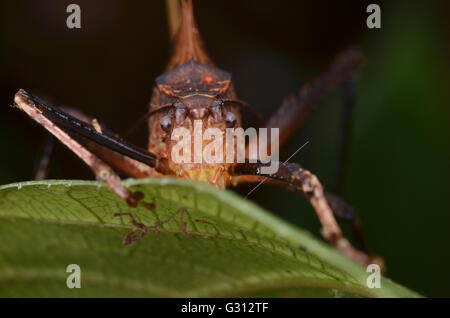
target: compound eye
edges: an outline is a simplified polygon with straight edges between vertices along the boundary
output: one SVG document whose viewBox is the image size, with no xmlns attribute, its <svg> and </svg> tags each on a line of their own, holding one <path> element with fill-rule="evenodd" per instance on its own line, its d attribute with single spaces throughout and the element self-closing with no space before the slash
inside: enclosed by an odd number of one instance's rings
<svg viewBox="0 0 450 318">
<path fill-rule="evenodd" d="M 231 112 L 227 112 L 225 115 L 225 119 L 227 128 L 231 128 L 235 126 L 236 124 L 236 116 Z"/>
<path fill-rule="evenodd" d="M 167 116 L 164 116 L 161 120 L 160 124 L 163 131 L 169 134 L 172 127 L 172 121 L 171 117 Z"/>
<path fill-rule="evenodd" d="M 211 113 L 216 121 L 218 121 L 222 119 L 222 108 L 220 103 L 216 102 L 211 106 Z"/>
</svg>

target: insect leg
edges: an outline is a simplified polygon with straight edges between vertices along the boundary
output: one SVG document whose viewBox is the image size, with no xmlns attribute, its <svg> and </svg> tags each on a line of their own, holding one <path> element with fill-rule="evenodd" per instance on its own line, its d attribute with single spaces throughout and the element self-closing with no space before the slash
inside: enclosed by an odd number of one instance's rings
<svg viewBox="0 0 450 318">
<path fill-rule="evenodd" d="M 342 84 L 343 92 L 343 97 L 341 117 L 341 128 L 339 140 L 339 145 L 336 166 L 336 176 L 334 186 L 334 193 L 342 194 L 344 182 L 345 179 L 348 161 L 348 157 L 350 149 L 355 105 L 356 100 L 355 95 L 355 81 L 353 76 L 349 76 Z"/>
<path fill-rule="evenodd" d="M 53 135 L 49 133 L 47 133 L 47 137 L 44 150 L 41 156 L 41 158 L 38 164 L 35 175 L 34 180 L 42 180 L 46 179 L 47 175 L 49 162 L 53 152 L 55 141 Z"/>
<path fill-rule="evenodd" d="M 342 130 L 340 138 L 340 144 L 337 163 L 337 175 L 334 189 L 339 193 L 341 193 L 346 167 L 350 143 L 352 126 L 353 114 L 355 103 L 354 73 L 362 62 L 363 58 L 362 54 L 358 48 L 350 48 L 339 55 L 328 71 L 316 78 L 309 84 L 304 85 L 301 89 L 298 94 L 289 96 L 283 100 L 282 104 L 275 114 L 270 118 L 266 126 L 268 128 L 280 128 L 279 146 L 283 145 L 289 137 L 294 133 L 297 128 L 301 126 L 311 112 L 332 89 L 339 85 L 343 85 L 344 95 L 344 100 L 342 114 Z M 334 209 L 336 216 L 340 218 L 345 215 L 342 219 L 351 224 L 353 232 L 361 247 L 365 250 L 365 244 L 361 228 L 355 211 L 343 210 L 342 205 L 334 205 L 341 207 Z"/>
<path fill-rule="evenodd" d="M 368 250 L 364 234 L 362 228 L 360 220 L 355 210 L 343 200 L 339 197 L 335 195 L 325 191 L 325 196 L 328 202 L 334 213 L 337 218 L 346 222 L 351 226 L 353 236 L 361 249 L 367 253 Z"/>
<path fill-rule="evenodd" d="M 162 176 L 153 168 L 146 164 L 116 152 L 80 136 L 76 136 L 77 140 L 90 151 L 119 171 L 124 173 L 128 176 L 136 178 L 149 178 Z M 74 117 L 88 124 L 96 122 L 96 119 L 83 113 L 76 109 L 68 107 L 61 107 L 60 109 Z M 116 135 L 108 129 L 104 124 L 97 122 L 98 128 L 103 132 L 107 132 L 112 135 Z M 70 136 L 75 137 L 70 131 L 67 131 Z M 117 138 L 121 138 L 118 135 Z"/>
<path fill-rule="evenodd" d="M 76 136 L 69 131 L 65 131 L 73 138 L 74 138 L 94 154 L 119 171 L 124 173 L 128 176 L 136 178 L 145 178 L 160 177 L 161 175 L 153 168 L 144 163 L 138 161 L 111 150 L 87 139 L 81 136 Z M 48 137 L 46 143 L 43 153 L 38 165 L 34 180 L 41 180 L 45 179 L 47 174 L 49 161 L 55 145 L 55 139 L 52 134 L 48 133 Z M 75 109 L 68 107 L 60 107 L 60 109 L 74 117 L 87 123 L 88 124 L 96 120 L 95 119 L 86 115 Z M 99 124 L 100 129 L 103 131 L 109 131 L 104 125 Z"/>
<path fill-rule="evenodd" d="M 334 216 L 333 211 L 327 200 L 323 187 L 317 177 L 307 170 L 303 169 L 300 165 L 293 163 L 280 163 L 279 170 L 275 173 L 264 177 L 276 180 L 280 182 L 287 183 L 293 190 L 306 196 L 315 210 L 320 222 L 322 226 L 322 234 L 326 240 L 344 254 L 359 263 L 366 265 L 372 262 L 377 261 L 362 251 L 355 249 L 343 235 L 341 230 Z M 257 175 L 262 176 L 260 170 L 266 164 L 258 163 L 238 163 L 231 166 L 230 171 L 230 175 L 239 176 L 237 175 L 248 176 Z"/>
<path fill-rule="evenodd" d="M 285 98 L 281 105 L 268 121 L 265 127 L 270 128 L 280 128 L 280 137 L 279 142 L 280 146 L 300 127 L 311 112 L 331 90 L 344 82 L 348 78 L 352 76 L 363 60 L 363 56 L 359 49 L 355 48 L 350 48 L 339 55 L 331 66 L 326 72 L 314 79 L 309 83 L 304 85 L 297 94 L 291 95 Z"/>
<path fill-rule="evenodd" d="M 106 182 L 111 190 L 122 199 L 126 201 L 131 206 L 137 206 L 142 197 L 142 193 L 134 193 L 123 187 L 118 176 L 112 169 L 92 153 L 75 140 L 67 133 L 53 122 L 43 115 L 43 113 L 28 96 L 19 91 L 16 95 L 14 101 L 16 106 L 30 116 L 34 120 L 46 129 L 77 155 L 81 159 L 89 166 L 98 179 Z"/>
<path fill-rule="evenodd" d="M 363 234 L 361 223 L 355 210 L 346 202 L 338 196 L 325 191 L 324 194 L 327 201 L 332 210 L 335 217 L 340 220 L 347 222 L 351 225 L 353 235 L 362 251 L 367 253 L 368 251 L 365 238 Z M 233 177 L 231 183 L 235 185 L 245 183 L 257 183 L 264 182 L 265 184 L 269 184 L 281 187 L 298 194 L 305 196 L 304 192 L 299 192 L 296 186 L 288 183 L 258 175 L 242 175 Z"/>
</svg>

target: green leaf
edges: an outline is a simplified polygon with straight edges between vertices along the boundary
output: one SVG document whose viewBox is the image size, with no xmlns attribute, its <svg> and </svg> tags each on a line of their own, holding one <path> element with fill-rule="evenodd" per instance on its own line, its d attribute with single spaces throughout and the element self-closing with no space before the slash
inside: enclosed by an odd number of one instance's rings
<svg viewBox="0 0 450 318">
<path fill-rule="evenodd" d="M 131 179 L 123 182 L 128 188 L 145 193 L 144 201 L 156 203 L 155 211 L 139 208 L 131 208 L 119 199 L 102 182 L 53 180 L 12 184 L 0 187 L 0 296 L 41 297 L 103 296 L 186 297 L 234 296 L 331 297 L 339 296 L 396 297 L 415 297 L 419 295 L 385 278 L 381 279 L 381 288 L 370 289 L 365 285 L 368 274 L 365 270 L 306 232 L 291 225 L 231 192 L 218 190 L 206 184 L 173 179 Z M 113 217 L 116 212 L 131 212 L 139 223 L 150 225 L 173 216 L 170 222 L 163 225 L 158 233 L 150 232 L 142 239 L 127 246 L 121 244 L 124 238 L 133 228 L 129 216 Z M 81 269 L 81 288 L 68 289 L 66 285 L 67 274 L 66 267 L 70 264 L 78 264 Z M 189 236 L 184 235 L 180 223 L 180 213 L 176 214 L 182 206 L 185 210 L 183 218 Z"/>
</svg>

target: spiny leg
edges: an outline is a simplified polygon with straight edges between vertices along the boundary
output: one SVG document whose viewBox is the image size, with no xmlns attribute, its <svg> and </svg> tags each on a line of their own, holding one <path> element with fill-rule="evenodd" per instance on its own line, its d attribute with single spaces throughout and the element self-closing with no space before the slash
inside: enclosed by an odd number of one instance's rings
<svg viewBox="0 0 450 318">
<path fill-rule="evenodd" d="M 363 234 L 361 223 L 357 214 L 353 208 L 341 198 L 331 193 L 325 191 L 324 194 L 327 201 L 337 219 L 347 222 L 351 225 L 353 235 L 360 249 L 368 254 L 369 252 L 364 235 Z M 234 185 L 246 183 L 260 183 L 262 182 L 283 188 L 298 194 L 305 196 L 303 192 L 298 192 L 298 187 L 292 184 L 262 176 L 254 175 L 233 176 L 231 183 Z"/>
<path fill-rule="evenodd" d="M 78 156 L 82 160 L 89 166 L 97 178 L 106 182 L 109 187 L 114 193 L 133 207 L 137 206 L 142 198 L 142 194 L 138 192 L 134 193 L 125 188 L 121 183 L 119 178 L 112 168 L 107 165 L 101 160 L 75 140 L 65 131 L 59 127 L 45 116 L 43 115 L 43 111 L 36 106 L 35 103 L 26 92 L 20 90 L 16 95 L 14 101 L 16 106 L 30 116 L 34 120 L 50 132 L 54 136 L 58 139 Z"/>
<path fill-rule="evenodd" d="M 351 48 L 338 56 L 328 71 L 316 78 L 309 84 L 304 85 L 301 89 L 298 94 L 289 96 L 283 100 L 282 104 L 274 115 L 270 118 L 265 126 L 268 128 L 280 128 L 279 146 L 282 146 L 287 140 L 303 123 L 311 112 L 332 89 L 341 84 L 344 89 L 344 101 L 342 119 L 342 124 L 343 128 L 340 143 L 340 151 L 338 157 L 338 175 L 336 183 L 336 187 L 339 191 L 342 187 L 349 147 L 351 131 L 351 127 L 354 105 L 354 73 L 362 61 L 362 53 L 356 48 Z M 351 224 L 354 233 L 362 248 L 365 249 L 365 241 L 358 218 L 353 209 L 352 217 L 341 218 Z M 339 209 L 333 210 L 338 217 L 350 214 Z M 250 141 L 257 142 L 257 139 Z M 270 145 L 266 146 L 269 150 Z"/>
<path fill-rule="evenodd" d="M 310 172 L 304 169 L 300 165 L 293 163 L 280 163 L 279 170 L 275 173 L 265 177 L 277 180 L 291 185 L 295 191 L 304 194 L 308 199 L 314 208 L 322 226 L 322 234 L 327 241 L 333 246 L 352 259 L 361 264 L 367 265 L 375 260 L 363 252 L 354 248 L 344 237 L 340 228 L 335 218 L 332 210 L 327 200 L 322 186 L 317 177 Z M 252 176 L 257 175 L 261 175 L 261 168 L 266 164 L 258 163 L 238 163 L 231 166 L 230 171 L 230 175 L 236 176 L 241 175 L 243 176 L 248 175 Z"/>
<path fill-rule="evenodd" d="M 361 51 L 357 48 L 352 47 L 343 52 L 337 57 L 328 70 L 308 83 L 302 86 L 298 93 L 289 96 L 284 99 L 281 105 L 268 121 L 265 127 L 270 128 L 280 128 L 279 145 L 282 146 L 295 131 L 300 128 L 308 116 L 329 93 L 332 90 L 343 83 L 350 77 L 352 77 L 359 66 L 362 62 L 363 58 Z"/>
<path fill-rule="evenodd" d="M 76 140 L 98 157 L 119 171 L 124 173 L 129 176 L 136 178 L 145 178 L 160 177 L 161 175 L 153 168 L 143 163 L 118 153 L 80 136 L 76 136 Z M 35 175 L 35 180 L 43 180 L 47 176 L 48 164 L 55 145 L 54 141 L 55 139 L 52 134 L 48 133 L 47 141 Z M 85 114 L 74 108 L 63 106 L 65 107 L 59 107 L 59 109 L 72 116 L 88 124 L 95 124 L 97 128 L 95 129 L 102 131 L 109 131 L 103 124 L 99 124 L 96 119 Z M 69 131 L 65 131 L 72 137 L 75 135 Z"/>
<path fill-rule="evenodd" d="M 43 180 L 47 177 L 48 169 L 49 162 L 53 154 L 55 146 L 55 137 L 51 133 L 47 132 L 47 138 L 46 143 L 37 168 L 34 179 L 37 180 Z M 86 121 L 87 116 L 86 116 L 77 110 L 69 107 L 58 107 L 63 111 L 79 119 Z"/>
<path fill-rule="evenodd" d="M 343 85 L 344 95 L 344 101 L 342 113 L 342 126 L 343 128 L 340 139 L 340 145 L 337 163 L 337 167 L 338 175 L 335 183 L 335 187 L 340 195 L 344 178 L 350 142 L 354 105 L 355 101 L 354 96 L 354 76 L 357 69 L 362 62 L 363 56 L 358 48 L 350 48 L 338 56 L 327 71 L 313 80 L 310 84 L 305 84 L 301 89 L 298 94 L 289 96 L 283 100 L 282 104 L 274 115 L 271 117 L 266 125 L 267 128 L 279 128 L 279 146 L 282 146 L 288 139 L 303 123 L 312 111 L 323 99 L 330 91 L 339 85 Z M 363 234 L 356 214 L 353 210 L 353 218 L 344 218 L 352 227 L 353 231 L 361 246 L 365 246 Z M 344 215 L 348 215 L 348 212 L 335 211 L 337 216 Z M 257 142 L 257 139 L 250 141 Z"/>
<path fill-rule="evenodd" d="M 146 164 L 111 150 L 87 139 L 77 135 L 77 138 L 81 144 L 104 161 L 119 171 L 124 173 L 128 176 L 135 178 L 146 178 L 159 177 L 162 175 L 153 168 Z M 104 124 L 100 123 L 94 118 L 88 115 L 87 115 L 76 109 L 68 107 L 60 107 L 61 110 L 88 124 L 95 123 L 97 127 L 96 130 L 107 132 L 114 136 L 115 134 L 108 129 Z M 117 138 L 121 138 L 118 135 Z"/>
<path fill-rule="evenodd" d="M 88 124 L 86 119 L 83 114 L 78 114 L 76 117 L 60 110 L 29 94 L 23 90 L 19 90 L 15 97 L 15 105 L 30 116 L 34 120 L 40 124 L 64 144 L 89 166 L 99 180 L 105 181 L 112 191 L 132 207 L 140 206 L 153 211 L 156 206 L 152 203 L 142 202 L 143 194 L 140 192 L 132 192 L 123 186 L 119 177 L 112 169 L 81 143 L 84 143 L 94 148 L 99 154 L 103 154 L 110 161 L 124 165 L 131 164 L 132 168 L 139 174 L 147 175 L 152 171 L 138 171 L 142 168 L 151 168 L 160 173 L 167 174 L 173 173 L 168 167 L 167 161 L 160 160 L 153 155 L 140 148 L 133 145 L 121 139 L 111 132 L 103 131 L 97 121 L 93 121 L 91 126 Z M 152 228 L 156 229 L 162 222 L 160 222 L 147 228 Z M 85 121 L 78 119 L 77 117 L 84 118 Z"/>
</svg>

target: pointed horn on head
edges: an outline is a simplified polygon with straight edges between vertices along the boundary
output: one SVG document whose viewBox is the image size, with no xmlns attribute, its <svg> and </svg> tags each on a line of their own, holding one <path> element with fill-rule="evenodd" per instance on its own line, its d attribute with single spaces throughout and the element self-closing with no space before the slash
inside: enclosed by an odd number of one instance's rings
<svg viewBox="0 0 450 318">
<path fill-rule="evenodd" d="M 184 64 L 192 59 L 205 64 L 214 65 L 207 52 L 200 34 L 194 17 L 192 1 L 190 0 L 181 0 L 181 20 L 178 32 L 175 38 L 173 52 L 165 71 L 170 70 L 180 65 Z"/>
</svg>

